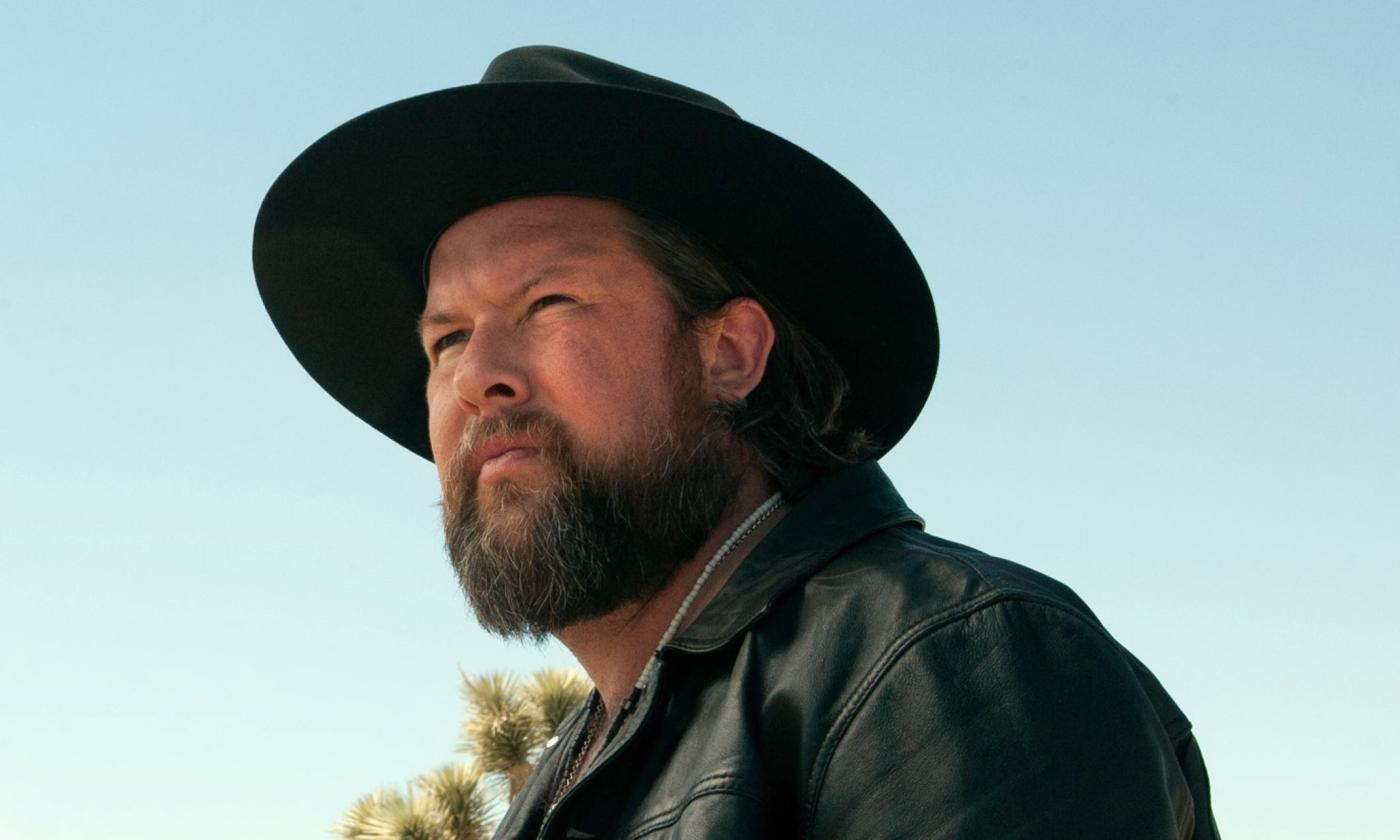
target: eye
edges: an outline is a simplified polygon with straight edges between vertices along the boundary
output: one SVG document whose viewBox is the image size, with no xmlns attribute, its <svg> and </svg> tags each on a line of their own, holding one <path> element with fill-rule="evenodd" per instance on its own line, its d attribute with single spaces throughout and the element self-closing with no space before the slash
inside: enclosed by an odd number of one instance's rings
<svg viewBox="0 0 1400 840">
<path fill-rule="evenodd" d="M 464 330 L 456 330 L 445 334 L 434 341 L 431 348 L 434 356 L 437 356 L 447 349 L 454 345 L 465 342 L 469 338 L 469 333 Z"/>
<path fill-rule="evenodd" d="M 528 310 L 531 314 L 555 304 L 574 302 L 574 299 L 566 295 L 558 294 L 550 294 L 541 297 L 532 302 Z"/>
</svg>

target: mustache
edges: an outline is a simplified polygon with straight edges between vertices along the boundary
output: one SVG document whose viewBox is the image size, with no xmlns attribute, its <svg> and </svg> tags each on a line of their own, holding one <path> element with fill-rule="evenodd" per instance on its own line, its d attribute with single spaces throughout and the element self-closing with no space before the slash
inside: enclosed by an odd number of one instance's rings
<svg viewBox="0 0 1400 840">
<path fill-rule="evenodd" d="M 481 419 L 469 426 L 462 436 L 448 463 L 447 475 L 459 483 L 471 479 L 473 484 L 475 476 L 462 475 L 473 462 L 478 449 L 486 440 L 506 436 L 528 437 L 545 458 L 556 461 L 571 448 L 571 439 L 563 422 L 557 418 L 541 412 L 531 411 L 498 415 Z"/>
</svg>

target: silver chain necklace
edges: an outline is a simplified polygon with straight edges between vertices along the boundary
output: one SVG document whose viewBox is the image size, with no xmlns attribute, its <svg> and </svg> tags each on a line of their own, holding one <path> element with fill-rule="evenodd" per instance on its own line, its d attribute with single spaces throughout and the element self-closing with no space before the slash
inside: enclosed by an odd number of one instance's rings
<svg viewBox="0 0 1400 840">
<path fill-rule="evenodd" d="M 609 736 L 615 731 L 625 715 L 629 713 L 645 689 L 658 662 L 661 649 L 672 640 L 701 590 L 725 557 L 771 515 L 782 502 L 782 492 L 776 492 L 762 503 L 737 527 L 709 560 L 676 612 L 648 661 L 630 695 L 624 703 L 610 729 Z M 599 729 L 596 703 L 591 698 L 584 712 L 584 726 L 581 738 L 570 760 L 566 771 L 550 797 L 548 811 L 552 812 L 554 808 L 573 785 L 583 766 Z"/>
</svg>

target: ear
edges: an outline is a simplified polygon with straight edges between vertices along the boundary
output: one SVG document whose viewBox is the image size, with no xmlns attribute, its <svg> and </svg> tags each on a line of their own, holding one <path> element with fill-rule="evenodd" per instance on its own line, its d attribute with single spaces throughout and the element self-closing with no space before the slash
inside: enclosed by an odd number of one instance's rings
<svg viewBox="0 0 1400 840">
<path fill-rule="evenodd" d="M 762 379 L 773 344 L 775 333 L 771 319 L 759 303 L 749 298 L 737 298 L 730 301 L 715 315 L 708 318 L 702 331 L 701 357 L 706 394 L 719 402 L 738 402 L 754 390 Z"/>
</svg>

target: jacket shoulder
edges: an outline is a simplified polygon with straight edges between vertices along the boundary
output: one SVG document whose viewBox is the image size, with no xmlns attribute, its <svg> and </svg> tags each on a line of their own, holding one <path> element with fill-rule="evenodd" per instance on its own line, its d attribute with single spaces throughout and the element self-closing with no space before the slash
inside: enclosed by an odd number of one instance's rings
<svg viewBox="0 0 1400 840">
<path fill-rule="evenodd" d="M 928 533 L 913 526 L 885 529 L 846 549 L 815 574 L 798 593 L 799 611 L 810 616 L 818 615 L 886 652 L 910 635 L 927 636 L 945 627 L 969 620 L 979 612 L 996 608 L 1026 610 L 1036 606 L 1036 613 L 1085 635 L 1122 662 L 1147 694 L 1157 714 L 1174 738 L 1187 733 L 1191 724 L 1147 667 L 1116 641 L 1085 602 L 1068 585 L 1034 569 Z M 1001 641 L 1006 644 L 1036 644 L 1034 626 L 1029 626 Z"/>
<path fill-rule="evenodd" d="M 894 623 L 920 621 L 941 616 L 950 621 L 1002 599 L 1034 602 L 1069 614 L 1102 631 L 1102 627 L 1094 613 L 1071 588 L 1049 576 L 1027 567 L 927 533 L 917 527 L 905 526 L 881 530 L 835 556 L 802 587 L 802 598 L 834 597 L 846 607 L 855 607 L 855 601 L 880 603 L 879 614 Z M 855 619 L 876 617 L 875 610 L 846 609 L 844 613 Z"/>
<path fill-rule="evenodd" d="M 841 553 L 792 594 L 791 616 L 812 633 L 818 620 L 842 673 L 808 674 L 815 683 L 829 678 L 842 685 L 813 758 L 804 794 L 804 823 L 813 836 L 842 836 L 873 816 L 871 804 L 908 785 L 924 787 L 928 794 L 908 800 L 901 818 L 951 827 L 949 837 L 1004 836 L 1016 826 L 1041 824 L 1050 833 L 1072 825 L 1086 836 L 1190 836 L 1192 796 L 1172 754 L 1190 735 L 1188 722 L 1149 672 L 1108 634 L 1089 608 L 1069 587 L 1030 568 L 906 527 L 883 530 Z M 1101 803 L 1081 814 L 1056 802 Z M 984 793 L 966 798 L 969 783 Z M 882 797 L 868 783 L 881 778 Z"/>
</svg>

